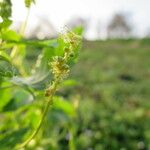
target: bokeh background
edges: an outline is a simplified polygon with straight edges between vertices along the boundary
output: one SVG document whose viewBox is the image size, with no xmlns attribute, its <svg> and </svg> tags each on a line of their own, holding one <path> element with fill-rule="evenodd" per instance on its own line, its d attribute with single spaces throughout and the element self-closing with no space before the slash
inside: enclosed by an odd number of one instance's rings
<svg viewBox="0 0 150 150">
<path fill-rule="evenodd" d="M 150 150 L 150 21 L 149 17 L 150 13 L 150 0 L 52 0 L 36 0 L 36 4 L 31 7 L 25 35 L 25 39 L 36 39 L 43 40 L 57 37 L 58 33 L 63 31 L 66 28 L 71 29 L 78 26 L 84 26 L 82 51 L 80 51 L 78 63 L 72 68 L 70 77 L 64 84 L 57 93 L 58 99 L 60 99 L 60 103 L 49 111 L 47 118 L 41 132 L 37 137 L 37 141 L 33 140 L 30 144 L 29 149 L 46 150 L 130 150 Z M 20 0 L 12 0 L 13 8 L 13 12 L 12 19 L 15 21 L 11 28 L 18 31 L 27 14 L 27 10 L 24 6 L 24 2 Z M 29 47 L 30 52 L 27 56 L 27 64 L 33 65 L 37 56 L 40 52 L 40 49 L 35 50 Z M 40 112 L 34 108 L 28 115 L 34 127 L 36 126 Z M 25 97 L 26 94 L 16 94 L 16 98 Z M 10 104 L 5 106 L 5 111 L 9 110 Z M 61 99 L 65 100 L 61 104 Z"/>
<path fill-rule="evenodd" d="M 150 11 L 149 9 L 150 1 L 148 0 L 88 0 L 62 0 L 64 1 L 57 0 L 53 1 L 47 0 L 41 1 L 43 0 L 37 0 L 35 5 L 33 5 L 31 9 L 28 23 L 28 27 L 26 31 L 26 35 L 28 38 L 37 37 L 41 39 L 43 38 L 56 36 L 58 31 L 59 33 L 65 26 L 69 27 L 73 27 L 79 25 L 83 25 L 85 28 L 85 38 L 90 40 L 101 39 L 105 39 L 111 37 L 120 37 L 118 38 L 127 37 L 145 37 L 149 36 L 150 32 L 150 24 L 149 15 Z M 14 28 L 18 29 L 20 24 L 25 18 L 28 10 L 24 6 L 24 2 L 19 0 L 13 0 L 13 14 L 12 18 L 15 20 L 14 24 Z M 112 34 L 108 32 L 117 32 Z M 113 31 L 117 29 L 119 31 Z"/>
</svg>

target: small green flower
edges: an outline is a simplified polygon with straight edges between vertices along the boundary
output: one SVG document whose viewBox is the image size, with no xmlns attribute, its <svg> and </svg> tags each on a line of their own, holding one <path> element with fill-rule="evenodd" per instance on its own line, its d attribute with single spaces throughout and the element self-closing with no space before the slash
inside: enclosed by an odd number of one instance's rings
<svg viewBox="0 0 150 150">
<path fill-rule="evenodd" d="M 77 35 L 71 31 L 69 31 L 65 33 L 60 35 L 59 38 L 60 39 L 64 42 L 66 46 L 65 46 L 63 50 L 64 50 L 64 55 L 62 56 L 57 56 L 53 57 L 53 61 L 49 63 L 51 67 L 51 70 L 54 76 L 55 81 L 56 79 L 61 81 L 67 77 L 70 71 L 70 66 L 69 68 L 68 62 L 71 58 L 75 56 L 75 50 L 79 45 L 81 43 L 81 39 L 80 36 Z"/>
<path fill-rule="evenodd" d="M 59 56 L 55 56 L 53 59 L 54 61 L 50 63 L 50 65 L 52 69 L 51 69 L 55 79 L 59 79 L 62 80 L 68 76 L 69 71 L 69 67 L 66 63 L 64 58 Z"/>
</svg>

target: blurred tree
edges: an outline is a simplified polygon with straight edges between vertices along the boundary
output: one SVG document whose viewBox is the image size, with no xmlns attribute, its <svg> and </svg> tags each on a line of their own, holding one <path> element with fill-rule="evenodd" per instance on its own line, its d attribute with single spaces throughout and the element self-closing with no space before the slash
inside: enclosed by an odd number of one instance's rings
<svg viewBox="0 0 150 150">
<path fill-rule="evenodd" d="M 96 32 L 97 30 L 96 34 L 97 32 L 97 37 L 100 38 L 101 38 L 101 25 L 102 27 L 101 22 L 99 19 L 96 25 Z"/>
<path fill-rule="evenodd" d="M 87 33 L 89 25 L 88 23 L 88 19 L 79 17 L 72 17 L 66 24 L 67 27 L 71 29 L 72 29 L 78 26 L 82 26 L 84 29 L 84 31 L 83 36 L 86 37 L 84 35 Z"/>
<path fill-rule="evenodd" d="M 119 14 L 115 14 L 109 24 L 107 28 L 107 37 L 110 38 L 127 38 L 131 36 L 131 29 L 132 31 L 131 25 L 130 25 L 128 20 L 126 19 L 128 19 L 126 14 L 118 13 Z"/>
<path fill-rule="evenodd" d="M 38 38 L 38 39 L 42 39 L 55 38 L 57 35 L 57 33 L 54 26 L 53 25 L 48 19 L 43 17 L 42 15 L 40 18 L 39 16 L 38 22 L 34 29 L 32 29 L 32 31 L 28 33 L 27 37 L 31 39 Z"/>
<path fill-rule="evenodd" d="M 57 37 L 57 32 L 55 28 L 51 22 L 46 18 L 45 18 L 42 16 L 41 16 L 37 18 L 38 19 L 34 21 L 34 25 L 32 25 L 32 22 L 30 25 L 30 21 L 27 26 L 28 26 L 28 30 L 25 32 L 24 36 L 28 39 L 46 39 L 53 38 Z M 17 22 L 13 23 L 13 24 L 11 28 L 16 31 L 19 32 L 20 28 L 22 24 L 22 22 Z"/>
<path fill-rule="evenodd" d="M 145 38 L 150 38 L 150 26 L 147 30 L 146 35 L 145 33 Z"/>
</svg>

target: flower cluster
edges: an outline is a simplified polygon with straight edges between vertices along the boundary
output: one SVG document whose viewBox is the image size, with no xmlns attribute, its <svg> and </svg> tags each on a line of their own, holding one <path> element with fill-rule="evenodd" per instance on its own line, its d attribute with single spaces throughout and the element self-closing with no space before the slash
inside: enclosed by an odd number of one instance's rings
<svg viewBox="0 0 150 150">
<path fill-rule="evenodd" d="M 52 83 L 48 89 L 46 89 L 45 96 L 49 97 L 50 96 L 55 92 L 57 84 L 58 84 L 68 76 L 70 71 L 70 66 L 69 68 L 68 61 L 74 56 L 76 52 L 75 51 L 78 47 L 80 44 L 81 39 L 80 36 L 79 36 L 74 33 L 70 31 L 67 32 L 67 33 L 60 35 L 59 39 L 63 42 L 65 46 L 63 50 L 64 52 L 63 56 L 55 56 L 53 57 L 53 61 L 48 64 L 51 66 L 51 70 L 53 74 L 54 78 L 54 79 Z"/>
<path fill-rule="evenodd" d="M 71 59 L 75 54 L 75 50 L 78 46 L 79 45 L 81 40 L 80 36 L 77 35 L 73 32 L 69 31 L 64 34 L 60 35 L 60 37 L 59 37 L 65 44 L 64 51 L 64 55 L 62 56 L 56 56 L 53 58 L 53 62 L 50 63 L 51 69 L 52 67 L 52 72 L 54 76 L 55 79 L 59 79 L 58 78 L 61 80 L 62 80 L 68 76 L 70 70 L 69 67 L 68 63 L 69 59 Z"/>
<path fill-rule="evenodd" d="M 78 47 L 81 43 L 81 37 L 73 32 L 72 31 L 68 31 L 67 33 L 60 35 L 60 37 L 64 42 L 67 46 L 66 46 L 69 51 L 72 52 L 78 48 Z"/>
<path fill-rule="evenodd" d="M 53 74 L 55 79 L 58 80 L 56 79 L 62 80 L 67 77 L 70 70 L 69 71 L 69 67 L 66 63 L 65 57 L 57 56 L 56 55 L 53 59 L 53 63 L 52 61 L 50 64 L 52 68 L 52 72 Z"/>
</svg>

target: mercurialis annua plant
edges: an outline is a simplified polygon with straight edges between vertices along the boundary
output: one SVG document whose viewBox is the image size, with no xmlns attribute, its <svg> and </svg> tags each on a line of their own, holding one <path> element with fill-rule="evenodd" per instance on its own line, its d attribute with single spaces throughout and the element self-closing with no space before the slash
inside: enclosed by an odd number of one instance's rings
<svg viewBox="0 0 150 150">
<path fill-rule="evenodd" d="M 47 100 L 42 103 L 46 106 L 42 111 L 41 120 L 40 118 L 39 123 L 35 129 L 27 139 L 22 143 L 18 142 L 14 149 L 20 149 L 26 146 L 33 139 L 34 139 L 41 127 L 44 122 L 44 119 L 48 111 L 49 106 L 53 104 L 53 97 L 58 89 L 60 84 L 67 78 L 70 72 L 70 68 L 77 60 L 79 50 L 81 46 L 82 37 L 81 39 L 82 28 L 78 28 L 71 30 L 67 29 L 58 35 L 58 39 L 37 40 L 33 40 L 25 39 L 24 36 L 25 31 L 28 20 L 29 12 L 31 5 L 36 2 L 33 0 L 25 0 L 25 5 L 28 10 L 28 13 L 19 32 L 14 31 L 10 27 L 12 23 L 11 17 L 12 9 L 12 4 L 10 0 L 2 0 L 0 3 L 0 21 L 1 19 L 0 26 L 0 82 L 7 86 L 0 87 L 3 90 L 10 88 L 22 88 L 32 94 L 34 99 L 36 99 L 36 95 L 38 91 L 43 92 L 43 97 Z M 36 64 L 32 67 L 27 67 L 24 62 L 28 53 L 29 53 L 28 49 L 31 45 L 33 49 L 41 48 L 41 53 L 37 59 Z"/>
</svg>

